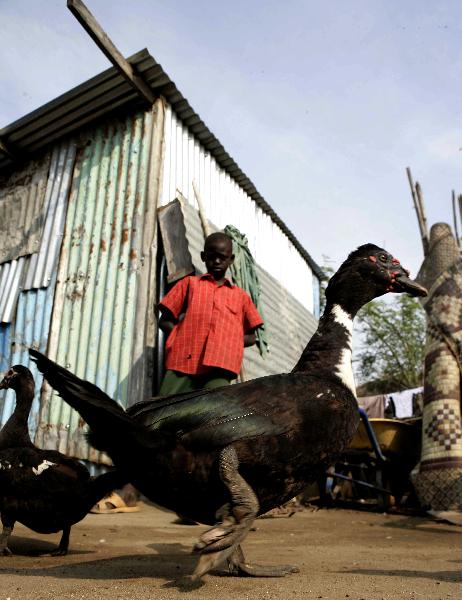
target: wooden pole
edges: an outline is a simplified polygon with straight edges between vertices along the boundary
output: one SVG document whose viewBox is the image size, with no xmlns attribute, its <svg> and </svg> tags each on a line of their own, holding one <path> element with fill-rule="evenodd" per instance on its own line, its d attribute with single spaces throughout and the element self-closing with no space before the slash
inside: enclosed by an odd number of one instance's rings
<svg viewBox="0 0 462 600">
<path fill-rule="evenodd" d="M 6 155 L 12 160 L 15 160 L 15 155 L 13 151 L 9 146 L 4 140 L 0 139 L 0 152 L 2 152 Z"/>
<path fill-rule="evenodd" d="M 137 74 L 132 66 L 119 51 L 92 14 L 81 0 L 67 0 L 67 6 L 72 13 L 105 55 L 127 81 L 146 102 L 151 105 L 155 102 L 156 96 L 146 82 Z"/>
<path fill-rule="evenodd" d="M 192 184 L 195 196 L 198 206 L 199 214 L 205 238 L 212 233 L 212 229 L 209 224 L 208 220 L 206 216 L 205 210 L 200 193 L 198 189 L 195 181 L 193 179 Z"/>
<path fill-rule="evenodd" d="M 459 216 L 459 222 L 462 223 L 462 195 L 458 195 L 457 200 Z"/>
<path fill-rule="evenodd" d="M 422 189 L 418 180 L 415 184 L 415 188 L 418 200 L 420 213 L 421 215 L 423 226 L 424 233 L 426 242 L 428 243 L 429 238 L 427 222 L 424 205 Z"/>
<path fill-rule="evenodd" d="M 424 212 L 422 192 L 419 183 L 414 184 L 410 168 L 407 166 L 406 171 L 410 187 L 418 222 L 423 247 L 424 255 L 428 255 L 429 239 L 426 220 Z"/>
<path fill-rule="evenodd" d="M 452 190 L 452 205 L 453 219 L 455 235 L 457 243 L 460 249 L 460 240 L 458 230 L 457 220 L 456 201 L 456 195 L 454 190 Z"/>
</svg>

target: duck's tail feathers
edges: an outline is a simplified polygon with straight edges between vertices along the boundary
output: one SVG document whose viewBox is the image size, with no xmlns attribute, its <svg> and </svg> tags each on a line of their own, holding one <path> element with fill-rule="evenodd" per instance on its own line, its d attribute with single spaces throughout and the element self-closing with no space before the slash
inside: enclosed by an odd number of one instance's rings
<svg viewBox="0 0 462 600">
<path fill-rule="evenodd" d="M 125 484 L 129 483 L 129 477 L 120 471 L 116 470 L 111 470 L 91 479 L 88 485 L 88 496 L 87 505 L 89 510 L 104 497 L 114 491 L 114 490 L 122 488 Z"/>
<path fill-rule="evenodd" d="M 31 348 L 29 352 L 32 359 L 36 362 L 38 369 L 47 381 L 71 407 L 75 409 L 89 425 L 92 432 L 91 439 L 97 441 L 98 449 L 105 449 L 115 441 L 120 445 L 124 441 L 138 439 L 146 437 L 146 432 L 138 425 L 133 420 L 121 407 L 97 386 L 79 378 L 69 371 L 51 360 L 41 353 Z"/>
</svg>

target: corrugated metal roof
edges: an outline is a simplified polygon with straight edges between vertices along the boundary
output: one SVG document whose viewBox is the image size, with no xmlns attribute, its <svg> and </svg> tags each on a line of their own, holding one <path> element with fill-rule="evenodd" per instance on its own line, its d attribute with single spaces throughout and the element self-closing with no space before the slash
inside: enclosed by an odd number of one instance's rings
<svg viewBox="0 0 462 600">
<path fill-rule="evenodd" d="M 8 149 L 12 156 L 22 157 L 38 150 L 74 131 L 116 110 L 142 106 L 142 101 L 133 89 L 116 69 L 112 67 L 11 124 L 0 130 L 0 139 Z M 289 229 L 259 193 L 252 182 L 232 158 L 190 105 L 167 74 L 145 48 L 128 59 L 157 95 L 162 95 L 171 105 L 178 117 L 218 163 L 284 232 L 313 270 L 318 277 L 323 278 L 323 272 Z M 12 165 L 13 161 L 10 155 L 2 152 L 0 147 L 0 170 Z"/>
</svg>

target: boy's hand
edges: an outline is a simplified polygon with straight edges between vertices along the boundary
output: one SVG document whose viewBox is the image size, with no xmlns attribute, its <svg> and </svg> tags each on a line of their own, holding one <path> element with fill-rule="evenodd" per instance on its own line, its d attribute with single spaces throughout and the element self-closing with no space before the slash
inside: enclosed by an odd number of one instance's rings
<svg viewBox="0 0 462 600">
<path fill-rule="evenodd" d="M 178 321 L 169 310 L 164 307 L 161 307 L 162 313 L 159 322 L 159 326 L 161 329 L 168 337 L 177 323 Z"/>
<path fill-rule="evenodd" d="M 255 332 L 252 331 L 252 332 L 244 334 L 244 347 L 248 347 L 254 345 L 256 342 L 256 337 Z"/>
</svg>

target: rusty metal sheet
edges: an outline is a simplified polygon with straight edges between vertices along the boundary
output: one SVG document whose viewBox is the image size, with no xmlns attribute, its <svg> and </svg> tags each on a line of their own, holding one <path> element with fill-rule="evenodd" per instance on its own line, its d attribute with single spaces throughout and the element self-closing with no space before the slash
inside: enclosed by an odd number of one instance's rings
<svg viewBox="0 0 462 600">
<path fill-rule="evenodd" d="M 149 197 L 154 207 L 147 206 L 148 193 L 152 193 L 151 180 L 159 180 L 160 160 L 153 160 L 152 151 L 154 141 L 160 147 L 157 137 L 162 135 L 163 127 L 155 127 L 156 111 L 149 111 L 111 120 L 89 133 L 75 164 L 60 258 L 57 273 L 57 281 L 48 351 L 48 355 L 81 377 L 93 382 L 125 407 L 129 402 L 129 394 L 140 388 L 130 382 L 140 374 L 133 361 L 144 359 L 135 350 L 140 322 L 146 321 L 146 311 L 153 311 L 147 300 L 152 294 L 148 286 L 140 286 L 140 280 L 150 279 L 155 253 L 152 248 L 153 224 L 147 227 L 146 218 L 154 218 L 158 199 Z M 85 436 L 86 424 L 58 395 L 46 387 L 42 396 L 40 420 L 36 441 L 41 447 L 53 448 L 73 456 L 97 462 L 108 462 L 108 458 L 88 446 Z M 157 163 L 156 172 L 152 172 L 152 162 Z M 147 298 L 140 299 L 140 288 Z M 144 346 L 143 338 L 138 344 L 138 349 Z M 150 260 L 146 260 L 145 252 L 150 252 Z M 144 314 L 137 315 L 137 310 L 145 310 Z"/>
<path fill-rule="evenodd" d="M 72 141 L 68 141 L 53 148 L 46 180 L 43 200 L 37 201 L 37 187 L 32 176 L 18 178 L 25 171 L 30 174 L 33 170 L 47 161 L 49 157 L 32 163 L 9 179 L 9 189 L 20 189 L 23 197 L 28 196 L 30 200 L 30 206 L 28 210 L 31 223 L 34 219 L 32 211 L 37 210 L 37 222 L 43 220 L 42 230 L 32 237 L 22 249 L 27 250 L 28 243 L 33 243 L 35 253 L 7 261 L 0 265 L 0 322 L 9 323 L 14 319 L 18 297 L 21 291 L 48 287 L 55 271 L 60 250 L 68 199 L 76 148 Z M 21 214 L 14 214 L 8 224 L 8 228 L 13 230 L 17 219 L 18 230 L 21 230 Z M 28 184 L 29 188 L 27 195 L 25 191 Z M 42 174 L 39 179 L 42 183 Z"/>
<path fill-rule="evenodd" d="M 30 261 L 27 267 L 23 285 L 24 290 L 44 287 L 48 286 L 56 269 L 63 234 L 69 193 L 76 152 L 76 144 L 70 140 L 53 147 L 46 190 L 44 211 L 45 217 L 42 234 L 37 252 L 30 257 Z"/>
<path fill-rule="evenodd" d="M 44 208 L 45 194 L 51 155 L 48 154 L 38 160 L 30 161 L 27 165 L 8 176 L 0 178 L 0 264 L 28 255 L 38 251 L 45 219 Z"/>
</svg>

